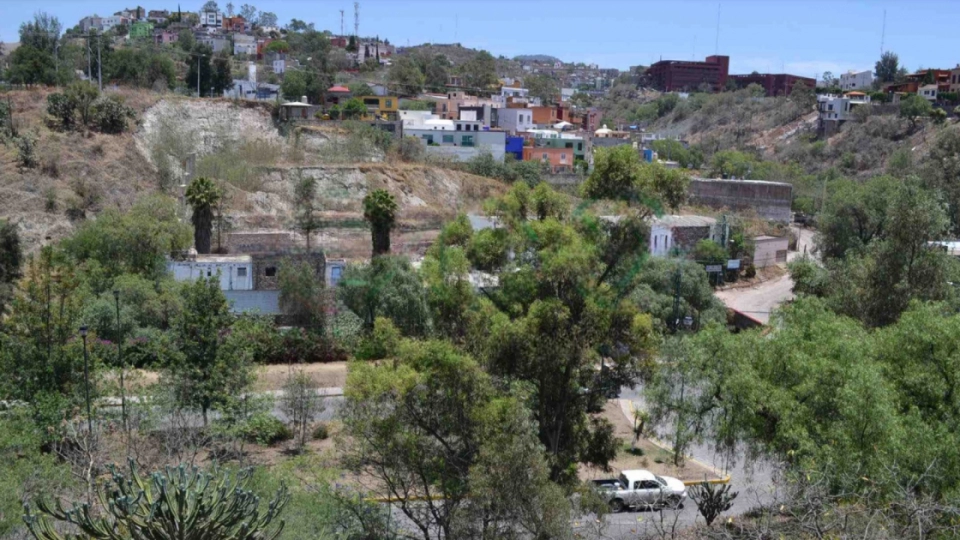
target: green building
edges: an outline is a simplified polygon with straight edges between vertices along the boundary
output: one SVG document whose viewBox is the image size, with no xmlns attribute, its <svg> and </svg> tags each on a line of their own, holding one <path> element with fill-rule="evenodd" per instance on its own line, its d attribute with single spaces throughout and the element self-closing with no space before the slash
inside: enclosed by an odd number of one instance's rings
<svg viewBox="0 0 960 540">
<path fill-rule="evenodd" d="M 534 147 L 562 148 L 571 149 L 575 160 L 586 160 L 586 152 L 584 139 L 580 138 L 535 138 Z"/>
<path fill-rule="evenodd" d="M 154 25 L 152 22 L 144 21 L 139 21 L 131 24 L 129 31 L 129 37 L 132 39 L 151 38 L 153 33 Z"/>
</svg>

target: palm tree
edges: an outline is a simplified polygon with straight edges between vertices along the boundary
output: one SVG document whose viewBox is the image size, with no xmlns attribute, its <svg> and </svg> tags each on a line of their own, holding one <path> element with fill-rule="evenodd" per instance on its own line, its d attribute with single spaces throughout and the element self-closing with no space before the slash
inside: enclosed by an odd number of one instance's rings
<svg viewBox="0 0 960 540">
<path fill-rule="evenodd" d="M 395 224 L 397 205 L 395 198 L 385 190 L 379 189 L 371 192 L 363 199 L 364 217 L 371 225 L 373 256 L 390 253 L 390 232 Z"/>
<path fill-rule="evenodd" d="M 214 216 L 214 207 L 222 196 L 222 192 L 213 181 L 204 177 L 198 177 L 191 182 L 186 191 L 185 196 L 193 211 L 191 219 L 194 229 L 195 247 L 198 253 L 203 254 L 211 253 L 211 246 L 212 224 Z"/>
</svg>

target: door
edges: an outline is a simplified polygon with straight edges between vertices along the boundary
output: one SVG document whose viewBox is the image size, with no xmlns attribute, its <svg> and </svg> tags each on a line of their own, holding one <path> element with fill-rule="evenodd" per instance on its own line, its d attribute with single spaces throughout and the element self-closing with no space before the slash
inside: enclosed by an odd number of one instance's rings
<svg viewBox="0 0 960 540">
<path fill-rule="evenodd" d="M 637 482 L 640 485 L 637 491 L 637 495 L 639 502 L 638 504 L 647 505 L 653 505 L 659 502 L 662 494 L 661 486 L 657 482 L 650 480 L 646 480 Z"/>
</svg>

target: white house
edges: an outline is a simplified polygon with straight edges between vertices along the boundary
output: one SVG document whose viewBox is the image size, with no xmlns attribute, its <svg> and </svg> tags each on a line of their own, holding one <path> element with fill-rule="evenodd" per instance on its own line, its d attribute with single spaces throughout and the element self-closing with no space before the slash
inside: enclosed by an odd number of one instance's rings
<svg viewBox="0 0 960 540">
<path fill-rule="evenodd" d="M 534 129 L 534 124 L 532 118 L 532 110 L 524 108 L 503 108 L 498 110 L 498 127 L 509 133 L 514 135 Z"/>
<path fill-rule="evenodd" d="M 220 289 L 226 291 L 249 291 L 254 289 L 252 256 L 246 255 L 234 255 L 230 256 L 214 255 L 198 255 L 182 260 L 174 260 L 168 261 L 168 271 L 172 272 L 175 281 L 191 281 L 202 277 L 205 278 L 217 276 L 220 282 Z"/>
<path fill-rule="evenodd" d="M 821 94 L 817 96 L 819 116 L 821 122 L 831 121 L 842 122 L 851 118 L 852 111 L 858 106 L 868 104 L 872 101 L 869 96 L 861 92 L 851 92 L 844 95 Z"/>
<path fill-rule="evenodd" d="M 233 55 L 245 55 L 252 56 L 257 54 L 257 40 L 254 36 L 250 36 L 242 34 L 234 34 L 234 48 Z"/>
<path fill-rule="evenodd" d="M 446 131 L 453 131 L 456 129 L 454 120 L 446 119 L 442 119 L 438 116 L 428 111 L 422 111 L 400 110 L 399 115 L 404 130 L 412 129 L 417 130 Z"/>
<path fill-rule="evenodd" d="M 937 84 L 927 84 L 929 85 L 920 86 L 917 92 L 920 96 L 926 99 L 931 102 L 936 101 L 938 88 Z"/>
<path fill-rule="evenodd" d="M 673 251 L 687 252 L 693 249 L 697 242 L 707 239 L 719 242 L 719 231 L 716 219 L 702 216 L 685 216 L 667 215 L 652 219 L 649 246 L 650 254 L 657 257 L 666 257 Z"/>
<path fill-rule="evenodd" d="M 843 91 L 856 90 L 863 90 L 871 88 L 874 79 L 872 71 L 868 70 L 859 72 L 855 72 L 851 70 L 846 73 L 840 75 L 840 87 Z"/>
<path fill-rule="evenodd" d="M 222 28 L 223 24 L 223 13 L 217 10 L 211 10 L 207 11 L 199 11 L 200 26 L 207 28 Z"/>
<path fill-rule="evenodd" d="M 515 87 L 509 87 L 505 86 L 501 88 L 501 96 L 505 97 L 524 98 L 528 97 L 529 91 L 528 89 Z"/>
</svg>

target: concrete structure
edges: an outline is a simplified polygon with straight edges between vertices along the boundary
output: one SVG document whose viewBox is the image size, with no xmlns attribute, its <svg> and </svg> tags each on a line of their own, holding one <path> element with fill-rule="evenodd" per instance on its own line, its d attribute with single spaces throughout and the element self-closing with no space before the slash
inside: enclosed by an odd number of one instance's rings
<svg viewBox="0 0 960 540">
<path fill-rule="evenodd" d="M 842 91 L 857 90 L 866 90 L 871 88 L 874 79 L 873 72 L 869 70 L 858 72 L 850 71 L 840 75 L 840 87 Z"/>
<path fill-rule="evenodd" d="M 218 53 L 226 49 L 230 46 L 230 40 L 225 36 L 217 34 L 209 34 L 201 32 L 198 32 L 195 36 L 198 43 L 211 47 L 214 53 Z"/>
<path fill-rule="evenodd" d="M 385 117 L 390 120 L 396 120 L 398 115 L 399 99 L 394 96 L 362 96 L 360 98 L 366 107 L 370 117 Z"/>
<path fill-rule="evenodd" d="M 725 89 L 729 71 L 729 56 L 715 55 L 706 58 L 704 62 L 688 61 L 662 60 L 651 65 L 645 73 L 650 85 L 661 91 L 690 91 L 695 90 L 703 84 L 708 84 L 715 93 Z"/>
<path fill-rule="evenodd" d="M 801 83 L 805 85 L 812 90 L 816 87 L 816 80 L 812 78 L 799 76 L 788 74 L 756 74 L 738 75 L 730 75 L 729 79 L 735 82 L 738 88 L 745 88 L 751 84 L 758 84 L 764 88 L 767 97 L 784 96 L 789 95 L 796 84 Z"/>
<path fill-rule="evenodd" d="M 249 255 L 195 255 L 181 261 L 169 261 L 167 266 L 176 281 L 191 281 L 200 278 L 219 277 L 220 287 L 223 291 L 242 290 L 254 290 L 253 271 L 253 258 Z"/>
<path fill-rule="evenodd" d="M 224 90 L 223 97 L 229 98 L 265 101 L 272 101 L 276 100 L 280 92 L 280 86 L 275 84 L 263 83 L 259 83 L 243 79 L 234 79 L 232 89 Z"/>
<path fill-rule="evenodd" d="M 761 268 L 787 262 L 787 258 L 789 239 L 785 237 L 758 236 L 754 238 L 755 249 L 752 259 L 752 264 L 757 268 Z"/>
<path fill-rule="evenodd" d="M 498 161 L 504 161 L 505 151 L 506 135 L 504 131 L 465 130 L 441 130 L 421 129 L 403 129 L 404 135 L 416 137 L 422 140 L 426 146 L 426 153 L 431 154 L 452 157 L 460 161 L 466 161 L 488 152 Z M 473 127 L 479 124 L 462 121 L 458 123 L 463 127 Z"/>
<path fill-rule="evenodd" d="M 498 127 L 511 134 L 516 134 L 528 131 L 534 128 L 533 118 L 533 114 L 530 109 L 522 108 L 506 108 L 498 110 Z"/>
<path fill-rule="evenodd" d="M 200 11 L 199 16 L 200 26 L 204 28 L 214 28 L 218 29 L 223 27 L 223 13 L 217 10 L 211 10 L 209 11 Z"/>
<path fill-rule="evenodd" d="M 78 24 L 83 33 L 88 33 L 92 30 L 102 30 L 102 18 L 95 14 L 95 15 L 83 17 Z"/>
<path fill-rule="evenodd" d="M 506 98 L 515 97 L 523 98 L 527 98 L 529 94 L 529 90 L 524 88 L 512 87 L 505 86 L 500 89 L 500 95 Z"/>
<path fill-rule="evenodd" d="M 691 204 L 698 204 L 718 209 L 751 210 L 761 217 L 768 220 L 789 223 L 792 219 L 791 205 L 792 201 L 792 185 L 788 183 L 763 181 L 692 178 L 690 182 L 688 193 Z"/>
<path fill-rule="evenodd" d="M 523 160 L 524 138 L 517 136 L 507 136 L 505 140 L 505 153 L 509 155 L 513 155 L 514 159 L 518 160 Z"/>
<path fill-rule="evenodd" d="M 960 91 L 960 63 L 958 66 L 950 70 L 950 75 L 948 91 L 956 93 Z"/>
<path fill-rule="evenodd" d="M 154 31 L 154 42 L 159 45 L 163 45 L 177 42 L 179 38 L 179 34 L 180 33 L 165 29 L 164 30 Z"/>
<path fill-rule="evenodd" d="M 817 96 L 817 106 L 819 114 L 819 121 L 818 128 L 821 133 L 828 134 L 836 132 L 842 124 L 851 118 L 853 110 L 857 107 L 871 104 L 871 97 L 862 92 L 852 91 L 842 96 L 823 94 Z"/>
<path fill-rule="evenodd" d="M 107 17 L 103 17 L 101 20 L 101 24 L 100 31 L 105 32 L 115 27 L 122 25 L 126 25 L 130 23 L 132 19 L 118 15 Z"/>
<path fill-rule="evenodd" d="M 257 53 L 257 40 L 254 36 L 250 36 L 242 34 L 236 34 L 234 37 L 234 44 L 233 55 L 242 55 L 255 56 Z"/>
<path fill-rule="evenodd" d="M 919 95 L 925 99 L 934 103 L 937 99 L 938 91 L 938 84 L 928 84 L 919 87 L 917 93 Z"/>
<path fill-rule="evenodd" d="M 553 174 L 571 171 L 574 165 L 575 157 L 572 150 L 564 148 L 538 147 L 523 146 L 523 161 L 538 161 L 548 165 Z"/>
<path fill-rule="evenodd" d="M 552 106 L 535 106 L 528 109 L 533 115 L 533 123 L 539 126 L 544 126 L 551 127 L 559 121 L 557 108 Z"/>
<path fill-rule="evenodd" d="M 719 242 L 719 232 L 716 219 L 702 216 L 685 216 L 667 215 L 651 219 L 650 238 L 648 244 L 651 255 L 658 257 L 664 257 L 674 254 L 683 254 L 691 251 L 699 241 L 707 239 Z"/>
<path fill-rule="evenodd" d="M 548 148 L 564 149 L 572 153 L 575 159 L 586 160 L 586 146 L 583 138 L 562 136 L 554 138 L 534 138 L 533 146 L 535 149 Z"/>
<path fill-rule="evenodd" d="M 246 20 L 241 16 L 237 15 L 232 17 L 222 17 L 222 30 L 229 32 L 244 32 L 246 29 Z"/>
<path fill-rule="evenodd" d="M 149 10 L 146 18 L 147 20 L 156 24 L 160 24 L 166 21 L 170 16 L 170 12 L 167 10 Z"/>
<path fill-rule="evenodd" d="M 129 31 L 129 38 L 134 39 L 146 39 L 152 37 L 154 26 L 153 22 L 143 21 L 132 22 Z"/>
<path fill-rule="evenodd" d="M 281 311 L 279 304 L 279 290 L 268 290 L 264 291 L 252 290 L 235 290 L 231 291 L 224 291 L 224 295 L 230 307 L 230 312 L 235 313 L 266 315 L 279 315 Z"/>
</svg>

